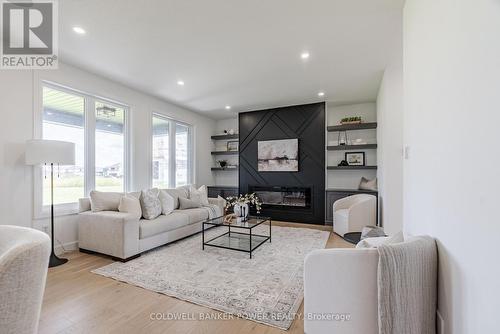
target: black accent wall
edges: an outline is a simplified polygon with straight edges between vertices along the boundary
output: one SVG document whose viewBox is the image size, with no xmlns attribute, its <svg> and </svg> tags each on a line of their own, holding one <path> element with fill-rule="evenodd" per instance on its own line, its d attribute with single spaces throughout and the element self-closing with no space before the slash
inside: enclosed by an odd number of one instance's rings
<svg viewBox="0 0 500 334">
<path fill-rule="evenodd" d="M 310 209 L 294 208 L 279 209 L 273 208 L 264 208 L 261 214 L 270 216 L 275 220 L 280 220 L 304 223 L 324 224 L 325 216 L 325 103 L 308 104 L 241 113 L 239 115 L 239 192 L 243 194 L 248 192 L 248 187 L 254 185 L 285 186 L 293 186 L 312 187 L 312 205 Z M 299 172 L 258 172 L 257 142 L 264 140 L 292 139 L 299 138 Z"/>
</svg>

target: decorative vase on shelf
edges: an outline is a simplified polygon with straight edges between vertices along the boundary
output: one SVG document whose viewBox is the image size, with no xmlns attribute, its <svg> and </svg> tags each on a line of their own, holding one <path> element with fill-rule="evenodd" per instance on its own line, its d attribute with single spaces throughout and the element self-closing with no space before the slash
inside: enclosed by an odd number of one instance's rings
<svg viewBox="0 0 500 334">
<path fill-rule="evenodd" d="M 235 204 L 234 207 L 234 213 L 235 213 L 237 217 L 241 217 L 244 222 L 247 219 L 249 211 L 249 206 L 248 204 L 244 204 L 240 205 L 241 204 Z"/>
</svg>

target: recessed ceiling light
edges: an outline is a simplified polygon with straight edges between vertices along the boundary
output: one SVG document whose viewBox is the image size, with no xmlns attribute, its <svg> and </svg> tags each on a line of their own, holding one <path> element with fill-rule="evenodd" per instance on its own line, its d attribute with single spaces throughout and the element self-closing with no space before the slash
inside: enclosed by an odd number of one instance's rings
<svg viewBox="0 0 500 334">
<path fill-rule="evenodd" d="M 305 51 L 301 53 L 301 59 L 305 60 L 309 58 L 310 56 L 309 52 Z"/>
<path fill-rule="evenodd" d="M 111 127 L 112 125 L 111 124 L 107 124 L 107 127 Z"/>
<path fill-rule="evenodd" d="M 225 107 L 226 110 L 230 110 L 231 108 L 231 106 L 227 105 Z"/>
<path fill-rule="evenodd" d="M 81 35 L 85 34 L 86 32 L 83 28 L 76 26 L 74 26 L 73 29 L 74 32 Z"/>
<path fill-rule="evenodd" d="M 184 86 L 185 83 L 183 82 L 185 81 L 179 80 L 178 79 L 177 84 L 180 86 Z"/>
<path fill-rule="evenodd" d="M 323 92 L 319 92 L 318 95 L 320 97 L 324 96 L 326 94 Z"/>
</svg>

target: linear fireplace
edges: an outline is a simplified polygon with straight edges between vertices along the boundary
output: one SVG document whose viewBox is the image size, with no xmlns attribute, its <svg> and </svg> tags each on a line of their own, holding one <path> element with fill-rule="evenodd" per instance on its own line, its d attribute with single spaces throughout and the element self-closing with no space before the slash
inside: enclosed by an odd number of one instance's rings
<svg viewBox="0 0 500 334">
<path fill-rule="evenodd" d="M 311 188 L 305 187 L 272 186 L 249 186 L 249 191 L 255 193 L 260 199 L 262 201 L 263 207 L 286 208 L 290 208 L 311 209 Z"/>
</svg>

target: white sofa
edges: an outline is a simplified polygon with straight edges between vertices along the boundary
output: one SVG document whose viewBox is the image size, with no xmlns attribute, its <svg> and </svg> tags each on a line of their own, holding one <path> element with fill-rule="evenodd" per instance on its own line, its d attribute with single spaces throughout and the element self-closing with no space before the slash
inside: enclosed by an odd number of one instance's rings
<svg viewBox="0 0 500 334">
<path fill-rule="evenodd" d="M 304 333 L 309 334 L 378 334 L 380 329 L 385 333 L 388 328 L 393 328 L 392 333 L 433 333 L 435 328 L 435 314 L 437 302 L 437 248 L 434 240 L 429 237 L 410 237 L 403 241 L 402 234 L 386 238 L 372 238 L 365 244 L 380 248 L 335 249 L 314 250 L 306 256 L 304 268 Z M 384 314 L 379 316 L 380 308 Z"/>
<path fill-rule="evenodd" d="M 15 226 L 0 225 L 0 334 L 32 334 L 37 332 L 45 285 L 50 253 L 50 238 L 44 233 L 33 229 Z"/>
<path fill-rule="evenodd" d="M 376 225 L 376 221 L 377 203 L 376 196 L 368 194 L 358 194 L 347 197 L 335 201 L 333 205 L 333 228 L 334 232 L 343 237 L 345 233 L 354 232 L 361 232 L 364 226 Z"/>
<path fill-rule="evenodd" d="M 196 208 L 179 210 L 177 200 L 176 209 L 168 215 L 161 215 L 154 219 L 150 220 L 143 219 L 128 213 L 113 211 L 103 211 L 95 212 L 91 211 L 91 205 L 89 197 L 79 200 L 80 211 L 78 220 L 79 246 L 81 252 L 105 254 L 122 261 L 127 261 L 137 257 L 143 252 L 197 233 L 202 230 L 202 222 L 209 217 L 209 211 L 205 208 Z M 217 206 L 222 214 L 225 203 L 224 199 L 209 198 L 209 203 Z"/>
<path fill-rule="evenodd" d="M 325 249 L 314 251 L 308 254 L 305 260 L 304 275 L 304 333 L 309 334 L 378 334 L 378 296 L 377 283 L 378 253 L 377 249 Z M 332 320 L 319 317 L 338 314 L 339 318 Z M 349 316 L 347 320 L 342 322 L 341 316 Z"/>
</svg>

